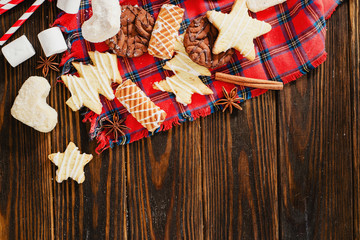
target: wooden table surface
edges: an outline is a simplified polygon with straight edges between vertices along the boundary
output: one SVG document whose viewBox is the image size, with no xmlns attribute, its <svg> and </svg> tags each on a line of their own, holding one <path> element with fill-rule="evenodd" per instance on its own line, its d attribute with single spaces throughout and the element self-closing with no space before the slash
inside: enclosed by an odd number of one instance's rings
<svg viewBox="0 0 360 240">
<path fill-rule="evenodd" d="M 0 55 L 0 239 L 252 239 L 360 239 L 360 122 L 360 89 L 360 36 L 359 0 L 351 0 L 343 3 L 327 23 L 328 30 L 326 44 L 329 59 L 317 69 L 287 86 L 280 92 L 271 92 L 242 104 L 244 111 L 231 114 L 218 113 L 191 123 L 186 123 L 169 131 L 141 141 L 105 152 L 99 156 L 95 154 L 96 141 L 88 141 L 89 124 L 83 124 L 81 113 L 74 113 L 64 104 L 70 94 L 63 84 L 55 84 L 56 73 L 52 72 L 48 78 L 53 86 L 48 101 L 59 112 L 59 123 L 53 132 L 46 134 L 39 133 L 12 118 L 10 114 L 10 109 L 20 87 L 29 76 L 42 74 L 34 68 L 42 52 L 36 35 L 54 21 L 57 11 L 54 4 L 46 2 L 16 34 L 11 40 L 25 33 L 37 51 L 36 56 L 14 69 Z M 94 159 L 85 168 L 86 180 L 81 186 L 70 180 L 59 184 L 54 179 L 56 166 L 48 160 L 47 154 L 65 149 L 69 141 L 74 141 L 82 151 L 94 154 Z M 0 17 L 0 34 L 4 33 L 34 1 L 27 1 Z"/>
</svg>

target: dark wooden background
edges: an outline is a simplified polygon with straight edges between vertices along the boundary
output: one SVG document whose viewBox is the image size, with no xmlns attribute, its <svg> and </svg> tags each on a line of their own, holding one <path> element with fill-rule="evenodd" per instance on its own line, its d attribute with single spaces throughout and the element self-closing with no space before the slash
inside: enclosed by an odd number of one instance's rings
<svg viewBox="0 0 360 240">
<path fill-rule="evenodd" d="M 48 101 L 59 113 L 59 123 L 51 134 L 41 134 L 10 117 L 10 109 L 19 88 L 29 76 L 42 74 L 34 68 L 41 52 L 36 35 L 54 21 L 56 14 L 55 3 L 45 3 L 15 35 L 12 40 L 25 33 L 36 49 L 36 56 L 14 69 L 0 55 L 0 239 L 254 239 L 360 239 L 360 120 L 360 83 L 360 33 L 359 0 L 351 0 L 343 3 L 328 22 L 327 42 L 328 60 L 320 67 L 293 83 L 286 86 L 283 92 L 271 92 L 242 104 L 245 110 L 232 115 L 219 113 L 191 123 L 186 123 L 169 131 L 124 147 L 118 147 L 99 156 L 95 152 L 96 142 L 88 139 L 88 124 L 81 123 L 81 114 L 72 112 L 64 103 L 70 95 L 64 85 L 55 83 L 56 72 L 48 77 L 53 87 Z M 86 180 L 82 186 L 70 181 L 59 184 L 54 180 L 56 168 L 47 158 L 48 153 L 64 150 L 70 140 L 79 145 L 82 151 L 95 154 L 94 159 L 86 167 Z M 0 34 L 4 33 L 34 1 L 27 1 L 0 17 Z"/>
</svg>

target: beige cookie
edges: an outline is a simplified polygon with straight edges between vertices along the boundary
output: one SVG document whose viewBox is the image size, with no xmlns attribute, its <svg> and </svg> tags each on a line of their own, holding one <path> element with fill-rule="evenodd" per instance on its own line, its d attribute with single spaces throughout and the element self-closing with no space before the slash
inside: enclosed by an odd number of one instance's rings
<svg viewBox="0 0 360 240">
<path fill-rule="evenodd" d="M 56 172 L 56 180 L 59 184 L 63 181 L 68 179 L 69 177 L 76 181 L 80 184 L 85 181 L 84 169 L 83 171 L 85 165 L 92 160 L 93 156 L 94 155 L 82 153 L 84 154 L 80 154 L 80 152 L 74 143 L 70 142 L 67 147 L 64 153 L 59 153 L 61 152 L 50 154 L 48 157 L 58 168 Z"/>
<path fill-rule="evenodd" d="M 287 0 L 247 0 L 247 6 L 249 10 L 253 12 L 257 12 L 262 11 L 273 6 L 280 4 L 286 1 Z"/>
<path fill-rule="evenodd" d="M 118 0 L 92 0 L 91 2 L 93 15 L 89 19 L 85 21 L 81 27 L 82 37 L 83 35 L 84 39 L 90 42 L 97 43 L 102 42 L 116 35 L 119 30 L 121 25 L 120 21 L 121 13 L 121 7 Z"/>
<path fill-rule="evenodd" d="M 99 95 L 95 88 L 88 82 L 84 78 L 80 78 L 76 76 L 68 75 L 64 75 L 60 77 L 69 90 L 72 96 L 65 102 L 73 111 L 77 111 L 84 106 L 88 107 L 89 109 L 98 114 L 101 114 L 102 110 L 102 105 L 100 100 Z"/>
<path fill-rule="evenodd" d="M 32 76 L 26 80 L 20 89 L 17 96 L 11 109 L 11 115 L 16 119 L 40 132 L 46 133 L 52 131 L 55 127 L 58 121 L 58 115 L 56 111 L 51 107 L 47 104 L 46 99 L 49 94 L 51 86 L 45 78 L 41 77 Z"/>
<path fill-rule="evenodd" d="M 120 82 L 122 81 L 117 64 L 117 55 L 105 53 L 101 54 L 97 52 L 88 52 L 95 65 L 86 65 L 77 62 L 73 62 L 73 65 L 79 73 L 80 77 L 68 75 L 63 75 L 61 78 L 70 91 L 72 96 L 66 103 L 73 111 L 79 110 L 82 106 L 86 106 L 97 114 L 100 114 L 102 110 L 102 105 L 98 94 L 104 95 L 109 100 L 113 100 L 115 97 L 113 90 L 111 86 L 112 82 Z"/>
<path fill-rule="evenodd" d="M 184 9 L 171 4 L 163 4 L 154 27 L 149 45 L 149 49 L 148 50 L 149 54 L 162 59 L 171 59 L 174 53 L 174 45 L 176 41 L 176 37 L 177 37 L 184 14 Z"/>
<path fill-rule="evenodd" d="M 211 73 L 209 69 L 193 62 L 188 55 L 183 44 L 184 38 L 184 34 L 183 34 L 177 37 L 174 47 L 174 49 L 178 55 L 169 61 L 167 61 L 164 67 L 164 69 L 169 70 L 175 70 L 189 72 L 197 76 L 211 76 Z"/>
<path fill-rule="evenodd" d="M 120 73 L 118 69 L 117 59 L 117 55 L 108 53 L 109 52 L 103 53 L 101 53 L 97 51 L 93 52 L 88 52 L 91 59 L 95 67 L 96 67 L 101 70 L 106 74 L 107 78 L 112 80 L 112 82 L 115 82 L 121 84 L 122 80 Z"/>
<path fill-rule="evenodd" d="M 193 62 L 187 54 L 184 47 L 182 43 L 183 39 L 183 35 L 178 38 L 178 39 L 175 45 L 175 49 L 176 53 L 175 57 L 166 63 L 164 69 L 174 71 L 174 76 L 166 78 L 165 80 L 155 83 L 153 87 L 158 90 L 170 92 L 174 93 L 176 96 L 176 101 L 183 104 L 183 105 L 187 105 L 191 103 L 191 98 L 194 93 L 197 93 L 203 95 L 208 95 L 213 94 L 213 91 L 204 84 L 198 76 L 211 76 L 211 72 L 205 67 L 199 65 Z"/>
<path fill-rule="evenodd" d="M 175 57 L 169 61 L 165 63 L 164 69 L 173 71 L 174 72 L 182 72 L 180 71 L 196 76 L 211 76 L 211 72 L 205 67 L 197 64 L 192 61 L 187 54 L 188 53 L 181 52 L 177 52 Z"/>
<path fill-rule="evenodd" d="M 173 92 L 176 96 L 176 101 L 185 105 L 191 104 L 192 100 L 192 94 L 197 93 L 203 95 L 208 95 L 213 94 L 213 91 L 204 84 L 199 77 L 182 71 L 180 72 L 176 72 L 174 76 L 166 78 L 165 80 L 155 83 L 154 88 L 162 91 Z"/>
<path fill-rule="evenodd" d="M 102 70 L 91 65 L 85 65 L 81 63 L 75 62 L 73 62 L 73 65 L 79 73 L 80 77 L 84 79 L 89 87 L 91 91 L 99 93 L 106 97 L 108 100 L 112 100 L 116 97 L 115 96 L 111 87 L 111 80 L 107 78 L 106 74 Z"/>
<path fill-rule="evenodd" d="M 265 22 L 254 19 L 250 17 L 248 13 L 248 9 L 246 5 L 246 0 L 236 0 L 230 13 L 231 14 L 225 14 L 220 12 L 214 11 L 208 11 L 207 16 L 210 22 L 219 30 L 219 34 L 215 43 L 213 50 L 213 54 L 218 54 L 226 51 L 231 48 L 235 48 L 237 50 L 245 57 L 251 61 L 255 59 L 256 54 L 253 39 L 267 33 L 271 30 L 271 25 Z"/>
</svg>

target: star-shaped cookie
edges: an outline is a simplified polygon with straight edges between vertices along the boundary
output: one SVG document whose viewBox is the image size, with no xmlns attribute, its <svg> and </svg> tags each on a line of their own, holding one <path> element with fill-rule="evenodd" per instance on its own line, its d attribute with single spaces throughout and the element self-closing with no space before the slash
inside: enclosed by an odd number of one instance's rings
<svg viewBox="0 0 360 240">
<path fill-rule="evenodd" d="M 271 29 L 271 25 L 265 22 L 254 19 L 250 17 L 248 13 L 248 9 L 246 5 L 246 0 L 236 0 L 233 6 L 232 10 L 229 14 L 225 14 L 220 12 L 212 11 L 207 11 L 207 16 L 210 22 L 219 30 L 219 34 L 216 41 L 213 49 L 213 53 L 216 54 L 226 51 L 231 48 L 235 48 L 237 50 L 245 57 L 250 60 L 254 60 L 256 55 L 253 40 L 254 39 L 264 34 L 268 33 Z"/>
<path fill-rule="evenodd" d="M 100 101 L 99 94 L 103 95 L 109 100 L 113 100 L 115 97 L 114 92 L 111 86 L 113 82 L 121 83 L 122 80 L 117 65 L 117 57 L 113 54 L 94 52 L 88 52 L 95 65 L 85 65 L 81 63 L 75 62 L 72 63 L 78 72 L 80 77 L 69 75 L 65 75 L 61 76 L 64 83 L 68 88 L 72 96 L 66 103 L 73 111 L 77 111 L 84 105 L 97 114 L 100 114 L 102 110 L 102 105 Z"/>
<path fill-rule="evenodd" d="M 80 154 L 80 152 L 74 143 L 70 142 L 67 147 L 64 153 L 59 153 L 61 152 L 50 154 L 48 157 L 58 168 L 56 172 L 56 180 L 59 184 L 63 181 L 68 179 L 69 177 L 78 182 L 79 184 L 84 182 L 85 179 L 84 170 L 83 171 L 85 165 L 92 160 L 93 156 L 94 155 L 82 153 L 84 154 Z"/>
<path fill-rule="evenodd" d="M 175 76 L 168 77 L 164 80 L 154 84 L 154 88 L 162 91 L 173 92 L 176 96 L 176 101 L 183 104 L 183 105 L 187 105 L 191 103 L 191 98 L 194 93 L 197 93 L 203 95 L 208 95 L 213 94 L 213 91 L 204 84 L 198 76 L 211 76 L 211 72 L 205 67 L 199 65 L 192 61 L 189 56 L 188 56 L 182 43 L 183 41 L 183 35 L 178 38 L 178 39 L 175 45 L 175 49 L 176 53 L 175 57 L 169 61 L 165 63 L 164 69 L 173 71 Z"/>
</svg>

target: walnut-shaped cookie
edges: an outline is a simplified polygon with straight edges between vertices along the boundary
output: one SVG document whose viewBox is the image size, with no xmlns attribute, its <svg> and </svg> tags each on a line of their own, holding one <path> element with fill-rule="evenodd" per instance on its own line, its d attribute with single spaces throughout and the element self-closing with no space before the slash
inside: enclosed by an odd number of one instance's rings
<svg viewBox="0 0 360 240">
<path fill-rule="evenodd" d="M 209 68 L 216 68 L 224 65 L 228 63 L 231 59 L 235 51 L 232 48 L 226 51 L 219 54 L 213 54 L 213 47 L 215 43 L 216 39 L 218 35 L 218 31 L 215 26 L 212 25 L 205 16 L 193 20 L 190 24 L 185 34 L 184 40 L 184 44 L 186 51 L 191 59 L 196 63 L 202 66 Z"/>
<path fill-rule="evenodd" d="M 119 32 L 113 37 L 105 41 L 109 47 L 116 55 L 129 58 L 138 57 L 142 55 L 147 51 L 149 43 L 155 22 L 154 18 L 146 11 L 142 8 L 136 6 L 126 5 L 122 7 L 121 22 L 121 27 Z"/>
<path fill-rule="evenodd" d="M 155 83 L 153 87 L 158 90 L 170 92 L 174 93 L 176 96 L 176 101 L 186 106 L 187 105 L 192 103 L 192 95 L 195 93 L 203 95 L 208 95 L 213 94 L 213 91 L 203 83 L 199 76 L 211 76 L 211 72 L 205 67 L 197 64 L 190 59 L 183 46 L 183 34 L 176 39 L 175 48 L 176 54 L 174 58 L 167 62 L 163 69 L 170 70 L 175 74 L 171 77 L 168 77 L 162 81 Z"/>
</svg>

